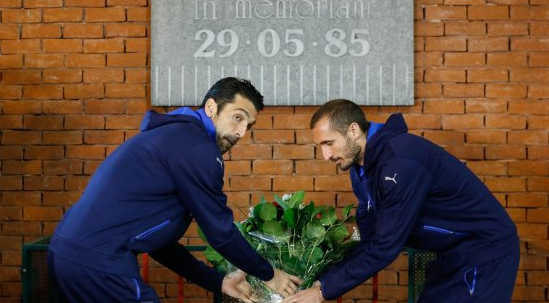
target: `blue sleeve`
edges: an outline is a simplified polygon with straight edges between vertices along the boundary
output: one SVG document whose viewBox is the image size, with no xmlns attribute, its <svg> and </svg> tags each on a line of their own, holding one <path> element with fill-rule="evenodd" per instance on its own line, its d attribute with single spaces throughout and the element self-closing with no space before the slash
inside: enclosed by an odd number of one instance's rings
<svg viewBox="0 0 549 303">
<path fill-rule="evenodd" d="M 178 193 L 178 197 L 190 211 L 212 247 L 234 265 L 247 273 L 265 281 L 271 280 L 275 273 L 270 263 L 259 255 L 248 243 L 234 224 L 234 219 L 232 211 L 226 204 L 226 195 L 222 192 L 224 170 L 221 155 L 213 143 L 208 142 L 195 145 L 180 153 L 174 164 L 170 166 Z"/>
<path fill-rule="evenodd" d="M 428 194 L 432 179 L 430 173 L 421 165 L 413 160 L 405 159 L 394 159 L 382 167 L 376 181 L 378 185 L 378 206 L 374 211 L 378 212 L 375 228 L 373 235 L 359 244 L 347 257 L 320 277 L 322 284 L 322 292 L 325 298 L 329 300 L 335 299 L 362 283 L 373 275 L 387 266 L 396 259 L 403 247 L 418 216 L 420 210 Z M 396 183 L 384 177 L 394 178 Z"/>
<path fill-rule="evenodd" d="M 201 261 L 195 258 L 185 247 L 178 243 L 175 242 L 168 246 L 150 253 L 151 257 L 171 270 L 190 281 L 212 292 L 221 292 L 222 282 L 225 275 L 208 266 Z"/>
</svg>

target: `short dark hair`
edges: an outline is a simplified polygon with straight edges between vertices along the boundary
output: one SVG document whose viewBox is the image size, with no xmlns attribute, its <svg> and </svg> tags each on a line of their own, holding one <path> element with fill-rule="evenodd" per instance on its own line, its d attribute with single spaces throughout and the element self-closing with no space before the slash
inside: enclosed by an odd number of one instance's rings
<svg viewBox="0 0 549 303">
<path fill-rule="evenodd" d="M 259 91 L 253 86 L 249 80 L 233 77 L 227 77 L 217 81 L 209 90 L 206 94 L 200 107 L 198 108 L 203 108 L 209 98 L 214 99 L 218 106 L 218 111 L 221 111 L 225 105 L 234 102 L 234 97 L 238 94 L 251 101 L 258 112 L 262 110 L 264 106 L 263 101 L 263 97 Z"/>
<path fill-rule="evenodd" d="M 310 123 L 310 127 L 312 130 L 322 118 L 327 117 L 330 123 L 330 128 L 344 135 L 346 134 L 350 125 L 355 122 L 359 125 L 360 129 L 365 133 L 367 132 L 369 125 L 364 113 L 358 105 L 351 101 L 343 99 L 335 99 L 327 102 L 323 105 L 314 113 Z"/>
</svg>

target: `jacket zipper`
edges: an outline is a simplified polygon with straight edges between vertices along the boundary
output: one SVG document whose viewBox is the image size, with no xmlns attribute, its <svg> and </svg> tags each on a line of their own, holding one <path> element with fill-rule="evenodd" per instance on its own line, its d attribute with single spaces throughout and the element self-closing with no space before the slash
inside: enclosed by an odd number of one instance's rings
<svg viewBox="0 0 549 303">
<path fill-rule="evenodd" d="M 139 240 L 144 238 L 148 236 L 158 230 L 162 228 L 171 222 L 171 220 L 166 220 L 168 221 L 165 221 L 156 226 L 155 226 L 148 230 L 134 237 L 134 239 Z"/>
</svg>

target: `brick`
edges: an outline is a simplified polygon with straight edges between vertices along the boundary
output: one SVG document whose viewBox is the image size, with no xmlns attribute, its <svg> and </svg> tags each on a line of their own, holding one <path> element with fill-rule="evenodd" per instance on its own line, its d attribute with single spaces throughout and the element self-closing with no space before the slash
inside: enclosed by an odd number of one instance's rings
<svg viewBox="0 0 549 303">
<path fill-rule="evenodd" d="M 13 192 L 7 191 L 2 192 L 2 205 L 15 205 L 19 206 L 26 205 L 40 205 L 41 199 L 41 192 L 29 192 L 31 191 L 26 192 L 16 191 L 18 192 L 12 191 Z M 20 177 L 10 177 L 5 178 L 21 180 Z M 2 179 L 0 176 L 0 180 Z M 18 183 L 22 184 L 21 182 Z"/>
<path fill-rule="evenodd" d="M 506 37 L 493 37 L 483 38 L 485 37 L 479 38 L 473 37 L 468 39 L 467 48 L 469 52 L 487 52 L 508 51 L 509 49 L 509 39 Z"/>
<path fill-rule="evenodd" d="M 492 129 L 525 129 L 527 120 L 525 116 L 519 115 L 487 115 L 485 118 L 485 123 L 487 128 Z"/>
<path fill-rule="evenodd" d="M 261 190 L 268 191 L 272 190 L 271 185 L 271 177 L 247 176 L 234 176 L 230 178 L 230 191 L 253 190 Z"/>
<path fill-rule="evenodd" d="M 2 72 L 2 82 L 5 84 L 38 84 L 42 82 L 42 74 L 40 70 L 7 70 Z"/>
<path fill-rule="evenodd" d="M 506 211 L 510 217 L 513 222 L 518 223 L 522 223 L 526 222 L 526 213 L 525 209 L 507 208 L 506 207 Z"/>
<path fill-rule="evenodd" d="M 254 143 L 265 144 L 269 143 L 274 144 L 293 143 L 295 142 L 294 135 L 294 130 L 254 130 L 253 135 Z"/>
<path fill-rule="evenodd" d="M 42 161 L 36 160 L 30 161 L 3 161 L 2 173 L 5 175 L 9 175 L 18 174 L 18 175 L 41 174 L 42 172 Z"/>
<path fill-rule="evenodd" d="M 288 115 L 277 115 L 273 116 L 273 128 L 276 129 L 309 129 L 309 123 L 313 115 L 303 114 L 295 114 L 290 116 Z"/>
<path fill-rule="evenodd" d="M 63 37 L 66 38 L 103 38 L 103 26 L 100 24 L 65 24 L 63 27 Z"/>
<path fill-rule="evenodd" d="M 44 9 L 44 22 L 49 23 L 74 22 L 79 22 L 83 20 L 83 10 L 80 8 L 60 8 L 58 9 Z"/>
<path fill-rule="evenodd" d="M 135 23 L 112 23 L 105 25 L 105 35 L 107 38 L 112 37 L 146 37 L 146 30 L 145 24 Z"/>
<path fill-rule="evenodd" d="M 29 38 L 61 38 L 61 25 L 38 24 L 38 25 L 31 24 L 27 25 L 22 25 L 22 38 L 28 39 Z M 0 38 L 2 34 L 0 33 Z M 1 33 L 1 29 L 0 27 L 0 31 Z"/>
<path fill-rule="evenodd" d="M 3 115 L 1 116 L 0 117 L 0 129 L 21 129 L 22 127 L 22 116 L 16 115 Z"/>
<path fill-rule="evenodd" d="M 485 182 L 486 186 L 493 192 L 524 192 L 526 188 L 526 183 L 524 178 L 516 177 L 486 177 Z"/>
<path fill-rule="evenodd" d="M 43 71 L 44 83 L 77 83 L 82 82 L 82 75 L 83 73 L 81 69 L 49 69 Z"/>
<path fill-rule="evenodd" d="M 537 38 L 511 38 L 511 46 L 510 50 L 515 52 L 520 51 L 546 51 L 549 47 L 549 39 Z"/>
<path fill-rule="evenodd" d="M 509 131 L 508 138 L 509 136 L 509 144 L 514 144 L 535 145 L 546 145 L 549 139 L 549 135 L 546 130 L 538 131 L 532 130 L 524 131 L 519 130 L 515 131 Z"/>
<path fill-rule="evenodd" d="M 298 175 L 332 175 L 336 173 L 336 165 L 335 165 L 329 161 L 319 160 L 300 160 L 295 162 L 296 164 L 295 173 Z"/>
<path fill-rule="evenodd" d="M 520 20 L 529 20 L 527 21 L 536 20 L 542 20 L 546 21 L 549 17 L 549 6 L 511 6 L 511 12 L 510 10 L 511 19 Z"/>
<path fill-rule="evenodd" d="M 469 99 L 465 101 L 466 113 L 501 113 L 506 112 L 507 108 L 507 101 L 503 99 Z"/>
<path fill-rule="evenodd" d="M 484 159 L 484 148 L 479 145 L 449 145 L 444 147 L 444 149 L 454 156 L 459 159 L 466 160 L 477 160 Z"/>
<path fill-rule="evenodd" d="M 545 159 L 549 159 L 549 146 L 529 146 L 528 149 L 528 159 L 534 160 Z"/>
<path fill-rule="evenodd" d="M 141 67 L 146 66 L 147 59 L 147 55 L 143 53 L 128 53 L 120 54 L 112 53 L 107 55 L 107 67 Z"/>
<path fill-rule="evenodd" d="M 252 171 L 253 175 L 289 175 L 293 173 L 293 162 L 290 160 L 256 160 L 252 162 Z"/>
<path fill-rule="evenodd" d="M 1 4 L 1 7 L 4 8 L 21 8 L 22 6 L 22 0 L 3 0 Z"/>
<path fill-rule="evenodd" d="M 484 97 L 484 85 L 480 84 L 447 84 L 443 86 L 444 96 L 446 97 Z"/>
<path fill-rule="evenodd" d="M 5 23 L 37 23 L 42 21 L 42 16 L 41 9 L 4 9 L 2 12 L 2 22 Z"/>
<path fill-rule="evenodd" d="M 533 22 L 531 23 L 530 24 L 530 36 L 547 36 L 549 32 L 549 23 L 545 22 Z"/>
<path fill-rule="evenodd" d="M 40 44 L 40 39 L 24 39 L 22 40 L 6 40 L 2 42 L 2 53 L 5 54 L 30 53 L 41 53 Z"/>
<path fill-rule="evenodd" d="M 106 62 L 106 58 L 104 54 L 67 54 L 67 67 L 89 67 L 93 68 L 98 67 L 104 67 Z"/>
<path fill-rule="evenodd" d="M 24 121 L 24 125 L 25 129 L 32 130 L 57 130 L 63 128 L 63 118 L 60 116 L 25 116 Z"/>
<path fill-rule="evenodd" d="M 546 239 L 547 235 L 547 224 L 517 224 L 517 228 L 518 234 L 520 238 L 533 239 Z"/>
<path fill-rule="evenodd" d="M 442 86 L 439 84 L 435 83 L 423 84 L 419 83 L 414 86 L 415 94 L 418 97 L 428 98 L 431 97 L 440 97 L 442 94 Z"/>
<path fill-rule="evenodd" d="M 84 69 L 84 83 L 103 83 L 124 82 L 124 70 L 122 69 L 102 68 L 104 69 Z"/>
<path fill-rule="evenodd" d="M 545 177 L 528 177 L 527 185 L 528 191 L 535 192 L 545 192 L 549 191 L 549 180 L 548 178 L 544 176 Z"/>
<path fill-rule="evenodd" d="M 126 83 L 149 83 L 150 81 L 150 76 L 149 69 L 137 69 L 131 68 L 133 69 L 126 69 L 125 72 Z M 258 129 L 259 126 L 257 122 L 252 129 Z"/>
<path fill-rule="evenodd" d="M 82 105 L 81 101 L 43 101 L 43 113 L 50 115 L 61 115 L 78 114 L 82 113 Z"/>
<path fill-rule="evenodd" d="M 426 7 L 425 12 L 425 18 L 429 20 L 462 20 L 466 19 L 467 15 L 466 6 L 444 6 L 430 6 Z"/>
<path fill-rule="evenodd" d="M 523 22 L 512 22 L 506 21 L 504 22 L 492 22 L 488 23 L 488 36 L 528 36 L 528 24 Z"/>
<path fill-rule="evenodd" d="M 510 69 L 511 77 L 510 81 L 513 82 L 549 82 L 549 68 L 531 68 L 527 69 L 525 68 L 523 69 Z"/>
<path fill-rule="evenodd" d="M 507 143 L 507 131 L 501 131 L 495 130 L 491 131 L 487 130 L 482 130 L 480 131 L 468 131 L 466 135 L 466 142 L 470 144 L 503 144 Z"/>
<path fill-rule="evenodd" d="M 18 39 L 19 37 L 19 27 L 18 25 L 10 24 L 0 24 L 0 38 L 1 40 L 14 39 Z"/>
<path fill-rule="evenodd" d="M 62 146 L 28 146 L 25 150 L 24 159 L 59 159 L 63 158 L 64 151 Z"/>
<path fill-rule="evenodd" d="M 97 145 L 114 145 L 112 144 L 118 145 L 124 142 L 124 132 L 120 130 L 89 130 L 84 132 L 84 144 Z"/>
<path fill-rule="evenodd" d="M 58 68 L 64 66 L 64 55 L 60 54 L 26 54 L 25 57 L 25 66 L 28 68 Z"/>
<path fill-rule="evenodd" d="M 3 99 L 16 99 L 18 100 L 22 98 L 22 87 L 18 85 L 0 85 L 0 97 L 1 95 Z"/>
<path fill-rule="evenodd" d="M 414 27 L 414 34 L 416 37 L 423 36 L 443 36 L 444 34 L 444 24 L 439 22 L 415 22 Z"/>
<path fill-rule="evenodd" d="M 465 82 L 466 77 L 465 74 L 465 70 L 461 69 L 427 69 L 425 72 L 425 82 Z"/>
<path fill-rule="evenodd" d="M 425 51 L 442 51 L 446 52 L 451 51 L 467 51 L 467 42 L 465 38 L 459 37 L 425 37 Z"/>
<path fill-rule="evenodd" d="M 23 221 L 59 221 L 63 214 L 61 208 L 57 207 L 44 207 L 46 206 L 37 207 L 33 206 L 23 207 Z"/>
<path fill-rule="evenodd" d="M 497 98 L 525 98 L 527 95 L 527 86 L 519 84 L 487 84 L 486 87 L 486 97 Z"/>
<path fill-rule="evenodd" d="M 416 53 L 414 57 L 414 64 L 417 68 L 417 66 L 423 66 L 421 67 L 428 66 L 432 67 L 437 66 L 442 66 L 443 64 L 443 53 L 441 52 L 419 52 L 421 53 Z"/>
<path fill-rule="evenodd" d="M 524 53 L 491 53 L 487 55 L 487 65 L 492 66 L 527 66 L 527 55 Z"/>
<path fill-rule="evenodd" d="M 509 176 L 545 176 L 549 175 L 549 163 L 545 161 L 510 161 L 509 164 Z"/>
<path fill-rule="evenodd" d="M 266 159 L 272 159 L 272 145 L 247 145 L 237 144 L 232 148 L 230 152 L 230 156 L 231 160 L 245 160 Z"/>
<path fill-rule="evenodd" d="M 65 129 L 105 129 L 105 118 L 101 115 L 69 115 L 65 117 L 65 126 L 64 124 Z"/>
<path fill-rule="evenodd" d="M 405 118 L 407 124 L 410 129 L 440 129 L 441 125 L 440 116 L 438 115 L 423 115 L 420 114 L 416 115 L 406 115 Z"/>
<path fill-rule="evenodd" d="M 65 190 L 68 191 L 84 191 L 89 180 L 89 176 L 72 176 L 66 180 L 65 185 Z"/>
<path fill-rule="evenodd" d="M 312 136 L 312 132 L 309 130 L 296 130 L 296 144 L 314 144 Z"/>
<path fill-rule="evenodd" d="M 24 99 L 61 99 L 63 94 L 63 90 L 62 86 L 56 85 L 46 84 L 44 85 L 28 85 L 24 87 L 23 94 Z"/>
<path fill-rule="evenodd" d="M 546 99 L 544 98 L 549 98 L 549 88 L 547 84 L 530 84 L 528 90 L 528 98 L 541 98 Z"/>
<path fill-rule="evenodd" d="M 105 147 L 101 146 L 66 146 L 66 159 L 80 159 L 84 160 L 95 159 L 105 159 Z"/>
<path fill-rule="evenodd" d="M 508 196 L 508 207 L 548 207 L 548 200 L 547 195 L 540 193 L 510 193 Z"/>
<path fill-rule="evenodd" d="M 431 141 L 436 144 L 441 145 L 459 145 L 464 144 L 465 140 L 465 136 L 464 132 L 460 131 L 442 131 L 436 130 L 438 131 L 424 131 L 424 138 Z"/>
<path fill-rule="evenodd" d="M 125 8 L 87 8 L 85 13 L 86 17 L 85 22 L 110 22 L 125 21 L 126 19 Z"/>
<path fill-rule="evenodd" d="M 84 103 L 84 112 L 91 114 L 123 114 L 125 111 L 125 102 L 122 100 L 106 100 L 100 99 L 102 100 L 86 100 Z"/>
<path fill-rule="evenodd" d="M 510 159 L 514 159 L 518 160 L 526 158 L 526 148 L 521 145 L 496 145 L 492 146 L 485 146 L 485 153 L 486 159 L 495 160 L 505 159 L 509 160 Z"/>
<path fill-rule="evenodd" d="M 93 174 L 103 161 L 99 160 L 87 160 L 85 161 L 84 162 L 84 174 L 90 175 Z"/>
<path fill-rule="evenodd" d="M 350 178 L 346 175 L 340 175 L 336 176 L 317 176 L 315 179 L 315 183 L 314 185 L 315 191 L 334 191 L 343 189 L 347 189 L 351 188 Z"/>
<path fill-rule="evenodd" d="M 42 113 L 42 105 L 40 101 L 30 101 L 28 100 L 20 101 L 21 97 L 20 95 L 17 99 L 20 99 L 17 101 L 3 101 L 3 114 L 38 114 Z M 1 93 L 1 87 L 0 90 Z"/>
<path fill-rule="evenodd" d="M 146 53 L 150 53 L 150 40 L 147 38 L 128 38 L 130 39 L 126 39 L 126 53 L 132 53 L 137 52 Z"/>
<path fill-rule="evenodd" d="M 471 69 L 467 71 L 467 82 L 483 82 L 481 83 L 490 82 L 507 82 L 509 79 L 508 71 L 505 69 Z"/>
<path fill-rule="evenodd" d="M 274 159 L 314 159 L 314 146 L 310 145 L 274 145 L 273 156 Z"/>
<path fill-rule="evenodd" d="M 15 55 L 4 55 L 0 56 L 0 68 L 4 69 L 15 68 L 21 68 L 23 64 L 23 56 L 18 54 L 13 54 Z"/>
<path fill-rule="evenodd" d="M 106 96 L 110 98 L 142 98 L 146 96 L 146 91 L 144 86 L 139 84 L 106 84 Z"/>
<path fill-rule="evenodd" d="M 544 66 L 549 66 L 549 53 L 531 53 L 530 55 L 529 53 L 530 61 L 530 66 L 535 67 Z"/>
<path fill-rule="evenodd" d="M 65 86 L 64 95 L 65 99 L 73 99 L 94 98 L 99 98 L 104 97 L 104 88 L 102 84 L 71 84 Z"/>
<path fill-rule="evenodd" d="M 508 20 L 510 15 L 508 6 L 494 5 L 480 5 L 478 6 L 469 6 L 467 12 L 467 16 L 469 20 Z"/>
<path fill-rule="evenodd" d="M 142 115 L 119 115 L 121 116 L 115 115 L 111 115 L 113 116 L 107 116 L 106 123 L 106 128 L 109 129 L 138 129 L 140 124 L 143 117 Z"/>
<path fill-rule="evenodd" d="M 23 158 L 22 154 L 23 148 L 19 146 L 0 146 L 0 160 L 13 159 L 21 159 Z"/>
<path fill-rule="evenodd" d="M 549 103 L 544 101 L 526 100 L 517 100 L 515 101 L 509 102 L 509 107 L 508 112 L 511 114 L 524 114 L 545 115 L 549 115 Z"/>
<path fill-rule="evenodd" d="M 120 52 L 118 53 L 124 52 L 124 41 L 120 39 L 112 39 L 98 40 L 95 39 L 91 40 L 84 40 L 84 53 L 113 53 Z"/>
<path fill-rule="evenodd" d="M 502 161 L 467 161 L 467 167 L 473 171 L 476 175 L 485 176 L 503 176 L 507 175 L 507 163 Z"/>
<path fill-rule="evenodd" d="M 532 116 L 528 117 L 528 129 L 537 130 L 545 130 L 549 129 L 549 117 L 547 116 Z"/>
<path fill-rule="evenodd" d="M 43 144 L 48 145 L 59 145 L 78 144 L 82 144 L 83 140 L 82 139 L 82 131 L 43 131 Z"/>
<path fill-rule="evenodd" d="M 127 10 L 127 21 L 150 21 L 150 9 L 148 8 L 132 7 L 128 7 Z"/>
<path fill-rule="evenodd" d="M 27 8 L 31 8 L 50 7 L 62 7 L 63 5 L 63 0 L 24 0 L 24 7 Z"/>
<path fill-rule="evenodd" d="M 21 176 L 0 176 L 0 190 L 10 190 L 8 191 L 17 190 L 22 190 L 22 180 Z"/>
<path fill-rule="evenodd" d="M 107 6 L 146 6 L 147 4 L 147 0 L 107 0 Z"/>
<path fill-rule="evenodd" d="M 278 191 L 295 191 L 299 190 L 312 191 L 313 189 L 313 183 L 314 181 L 312 176 L 284 176 L 282 177 L 273 177 L 273 190 Z"/>
<path fill-rule="evenodd" d="M 459 22 L 449 22 L 445 23 L 444 32 L 446 36 L 477 36 L 486 34 L 486 23 L 484 22 L 472 21 L 474 22 L 468 21 L 464 22 L 463 20 Z"/>
<path fill-rule="evenodd" d="M 20 207 L 18 207 L 18 222 L 11 222 L 4 224 L 3 229 L 3 235 L 10 236 L 38 236 L 38 237 L 42 236 L 42 224 L 39 222 L 21 222 L 23 214 L 23 209 Z M 11 259 L 11 252 L 3 252 L 3 260 L 2 265 L 6 265 L 7 262 L 13 265 L 21 264 L 21 260 L 16 260 L 15 258 L 12 260 L 6 260 L 5 256 L 8 254 L 10 259 Z"/>
<path fill-rule="evenodd" d="M 66 191 L 62 192 L 44 192 L 43 205 L 46 206 L 65 206 L 72 205 L 77 202 L 80 197 L 83 193 L 80 191 Z"/>
<path fill-rule="evenodd" d="M 65 5 L 68 7 L 104 7 L 107 5 L 106 4 L 105 0 L 65 0 Z"/>
<path fill-rule="evenodd" d="M 226 161 L 224 162 L 225 172 L 225 176 L 242 175 L 250 175 L 251 173 L 251 161 Z"/>
<path fill-rule="evenodd" d="M 43 46 L 44 52 L 58 53 L 63 52 L 82 52 L 82 40 L 78 39 L 43 39 Z"/>
<path fill-rule="evenodd" d="M 465 113 L 465 104 L 464 100 L 460 99 L 455 100 L 445 99 L 433 99 L 435 100 L 428 99 L 423 102 L 423 113 L 428 114 L 461 114 Z"/>
</svg>

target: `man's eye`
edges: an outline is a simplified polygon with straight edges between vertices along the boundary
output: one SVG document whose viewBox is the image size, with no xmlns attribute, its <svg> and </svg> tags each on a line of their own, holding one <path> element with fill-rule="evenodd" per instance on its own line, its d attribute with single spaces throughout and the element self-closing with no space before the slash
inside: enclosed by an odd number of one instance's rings
<svg viewBox="0 0 549 303">
<path fill-rule="evenodd" d="M 236 121 L 242 121 L 243 119 L 244 118 L 240 115 L 235 115 L 234 118 Z"/>
</svg>

